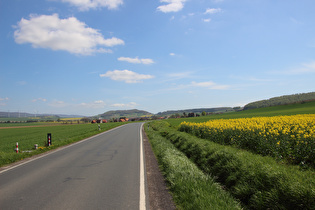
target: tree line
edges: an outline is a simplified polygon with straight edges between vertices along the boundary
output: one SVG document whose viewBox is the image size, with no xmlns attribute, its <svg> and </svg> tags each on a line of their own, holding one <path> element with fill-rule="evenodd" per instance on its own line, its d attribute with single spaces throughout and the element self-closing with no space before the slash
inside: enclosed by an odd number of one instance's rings
<svg viewBox="0 0 315 210">
<path fill-rule="evenodd" d="M 286 95 L 278 97 L 274 97 L 266 100 L 262 100 L 250 103 L 244 106 L 244 110 L 259 108 L 266 107 L 281 105 L 284 105 L 298 103 L 303 103 L 315 100 L 315 92 L 310 92 L 308 93 L 303 93 L 290 95 Z"/>
</svg>

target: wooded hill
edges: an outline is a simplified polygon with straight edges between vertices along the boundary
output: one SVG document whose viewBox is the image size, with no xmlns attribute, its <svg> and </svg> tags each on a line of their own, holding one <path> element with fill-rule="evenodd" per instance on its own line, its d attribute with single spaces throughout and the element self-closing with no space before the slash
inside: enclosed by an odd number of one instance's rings
<svg viewBox="0 0 315 210">
<path fill-rule="evenodd" d="M 178 110 L 174 110 L 162 112 L 157 113 L 156 116 L 169 116 L 179 114 L 179 115 L 183 115 L 185 112 L 188 116 L 189 113 L 201 114 L 202 112 L 211 113 L 217 113 L 232 112 L 239 109 L 239 107 L 235 108 L 229 107 L 220 107 L 216 108 L 206 108 L 192 109 Z"/>
<path fill-rule="evenodd" d="M 278 97 L 271 98 L 266 100 L 262 100 L 250 103 L 244 106 L 244 110 L 259 108 L 266 107 L 281 105 L 291 104 L 298 103 L 302 103 L 306 102 L 313 101 L 315 100 L 315 92 L 308 92 L 310 93 L 305 93 L 289 95 L 286 95 Z"/>
<path fill-rule="evenodd" d="M 134 109 L 130 110 L 123 110 L 109 111 L 98 115 L 97 118 L 108 119 L 118 118 L 123 117 L 131 118 L 148 117 L 154 115 L 151 113 L 146 111 Z"/>
</svg>

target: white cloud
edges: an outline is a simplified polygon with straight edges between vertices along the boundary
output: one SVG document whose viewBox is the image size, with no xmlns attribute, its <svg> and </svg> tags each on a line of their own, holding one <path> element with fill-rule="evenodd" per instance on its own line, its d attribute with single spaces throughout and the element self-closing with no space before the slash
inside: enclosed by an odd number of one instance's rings
<svg viewBox="0 0 315 210">
<path fill-rule="evenodd" d="M 184 8 L 184 2 L 187 0 L 160 0 L 160 2 L 167 3 L 167 4 L 159 6 L 157 9 L 158 10 L 165 13 L 172 12 L 177 12 Z"/>
<path fill-rule="evenodd" d="M 0 101 L 6 101 L 10 99 L 7 97 L 3 98 L 0 98 Z"/>
<path fill-rule="evenodd" d="M 49 106 L 57 108 L 62 108 L 67 106 L 67 104 L 63 101 L 54 100 L 54 101 L 49 104 Z"/>
<path fill-rule="evenodd" d="M 89 108 L 96 109 L 103 108 L 107 105 L 106 104 L 105 102 L 101 100 L 98 100 L 93 102 L 87 103 L 82 103 L 78 105 L 85 108 Z"/>
<path fill-rule="evenodd" d="M 142 80 L 154 78 L 154 76 L 150 75 L 139 74 L 135 72 L 127 70 L 115 70 L 113 71 L 109 71 L 104 74 L 100 74 L 100 77 L 108 77 L 113 80 L 118 81 L 123 81 L 126 83 L 138 83 L 142 82 Z"/>
<path fill-rule="evenodd" d="M 289 70 L 281 71 L 276 71 L 270 73 L 275 74 L 292 75 L 297 75 L 306 74 L 315 73 L 315 61 L 308 63 L 302 63 L 300 67 L 293 68 Z"/>
<path fill-rule="evenodd" d="M 178 73 L 171 73 L 167 75 L 169 77 L 173 79 L 177 79 L 190 78 L 192 77 L 193 72 L 180 72 Z"/>
<path fill-rule="evenodd" d="M 125 107 L 132 108 L 138 105 L 138 104 L 134 102 L 131 102 L 126 104 L 120 103 L 112 104 L 111 107 Z"/>
<path fill-rule="evenodd" d="M 208 8 L 204 14 L 213 14 L 218 13 L 222 11 L 221 8 Z"/>
<path fill-rule="evenodd" d="M 173 53 L 168 54 L 171 56 L 175 56 L 177 54 Z"/>
<path fill-rule="evenodd" d="M 141 63 L 146 64 L 152 64 L 155 62 L 151 59 L 141 59 Z"/>
<path fill-rule="evenodd" d="M 253 81 L 254 82 L 273 82 L 276 80 L 272 79 L 267 79 L 259 78 L 251 76 L 234 75 L 233 75 L 230 75 L 230 79 L 231 78 L 235 80 Z"/>
<path fill-rule="evenodd" d="M 219 85 L 211 81 L 205 82 L 200 82 L 198 83 L 194 81 L 192 83 L 191 81 L 191 86 L 198 87 L 202 87 L 211 89 L 222 90 L 228 89 L 230 87 L 227 85 Z"/>
<path fill-rule="evenodd" d="M 7 105 L 6 102 L 7 101 L 10 99 L 7 97 L 3 98 L 0 98 L 0 106 L 6 106 Z"/>
<path fill-rule="evenodd" d="M 95 9 L 101 7 L 106 7 L 109 9 L 116 9 L 121 5 L 123 4 L 123 0 L 62 0 L 62 2 L 70 3 L 70 4 L 79 8 L 80 10 L 85 11 L 91 9 Z"/>
<path fill-rule="evenodd" d="M 119 57 L 118 60 L 121 61 L 125 61 L 131 63 L 137 63 L 148 64 L 152 64 L 155 62 L 151 59 L 147 59 L 149 58 L 145 59 L 139 59 L 138 57 L 134 58 L 126 57 Z"/>
<path fill-rule="evenodd" d="M 46 102 L 47 100 L 48 99 L 40 98 L 36 98 L 38 99 L 33 99 L 32 102 L 43 101 L 41 102 Z"/>
<path fill-rule="evenodd" d="M 207 19 L 202 19 L 204 23 L 205 22 L 210 22 L 212 20 L 209 18 Z"/>
<path fill-rule="evenodd" d="M 116 45 L 123 45 L 124 41 L 115 37 L 105 39 L 99 31 L 95 29 L 87 27 L 85 23 L 81 22 L 74 17 L 72 17 L 65 19 L 60 19 L 57 13 L 52 15 L 45 15 L 37 16 L 31 15 L 29 20 L 22 18 L 16 27 L 17 29 L 14 33 L 15 42 L 19 44 L 30 43 L 35 48 L 46 48 L 54 50 L 63 50 L 74 54 L 85 55 L 90 55 L 93 53 L 98 53 L 111 52 L 111 50 L 102 48 L 105 47 L 112 47 Z"/>
</svg>

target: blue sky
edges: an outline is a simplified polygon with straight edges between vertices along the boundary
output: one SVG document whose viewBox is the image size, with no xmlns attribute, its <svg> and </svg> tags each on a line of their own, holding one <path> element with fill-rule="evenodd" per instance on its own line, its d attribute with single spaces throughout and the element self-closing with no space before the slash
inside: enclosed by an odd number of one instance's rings
<svg viewBox="0 0 315 210">
<path fill-rule="evenodd" d="M 243 106 L 248 103 L 277 96 L 315 91 L 315 0 L 309 0 L 120 0 L 0 0 L 0 110 L 36 113 L 95 115 L 111 110 L 141 109 L 154 113 L 171 110 L 228 106 Z"/>
</svg>

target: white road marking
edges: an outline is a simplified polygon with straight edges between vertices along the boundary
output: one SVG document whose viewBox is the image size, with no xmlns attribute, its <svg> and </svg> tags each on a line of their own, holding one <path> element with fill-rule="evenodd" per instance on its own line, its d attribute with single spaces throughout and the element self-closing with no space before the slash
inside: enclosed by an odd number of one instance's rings
<svg viewBox="0 0 315 210">
<path fill-rule="evenodd" d="M 143 147 L 143 143 L 142 132 L 143 122 L 140 127 L 140 191 L 139 210 L 145 210 L 146 208 L 145 188 L 145 180 L 144 164 Z"/>
</svg>

